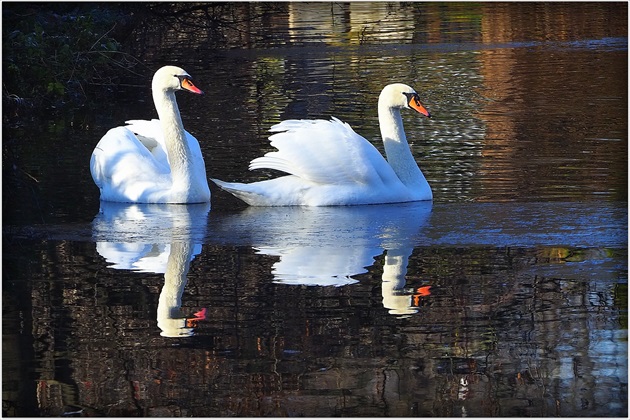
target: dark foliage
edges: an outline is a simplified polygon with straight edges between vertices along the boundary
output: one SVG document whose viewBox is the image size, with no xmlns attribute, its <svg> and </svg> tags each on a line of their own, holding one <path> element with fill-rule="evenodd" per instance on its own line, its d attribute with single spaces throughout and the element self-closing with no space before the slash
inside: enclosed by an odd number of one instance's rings
<svg viewBox="0 0 630 420">
<path fill-rule="evenodd" d="M 110 88 L 120 81 L 121 69 L 132 72 L 138 61 L 122 51 L 121 45 L 129 35 L 138 16 L 133 6 L 110 3 L 101 4 L 81 3 L 52 3 L 3 3 L 3 103 L 10 108 L 27 106 L 46 107 L 57 107 L 67 104 L 80 104 L 86 102 L 86 90 L 96 88 Z"/>
</svg>

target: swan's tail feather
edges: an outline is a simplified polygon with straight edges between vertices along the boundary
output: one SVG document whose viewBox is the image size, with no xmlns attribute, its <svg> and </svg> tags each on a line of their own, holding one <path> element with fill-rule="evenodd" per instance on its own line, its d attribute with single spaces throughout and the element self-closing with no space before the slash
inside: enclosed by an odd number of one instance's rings
<svg viewBox="0 0 630 420">
<path fill-rule="evenodd" d="M 265 197 L 255 192 L 247 190 L 249 184 L 238 183 L 234 183 L 226 182 L 216 179 L 211 178 L 211 182 L 212 181 L 223 190 L 229 193 L 242 200 L 249 205 L 254 206 L 265 205 Z"/>
</svg>

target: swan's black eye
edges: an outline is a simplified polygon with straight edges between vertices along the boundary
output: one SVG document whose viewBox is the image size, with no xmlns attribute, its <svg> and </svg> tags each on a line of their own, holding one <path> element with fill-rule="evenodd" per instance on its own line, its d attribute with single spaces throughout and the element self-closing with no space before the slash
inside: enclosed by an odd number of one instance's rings
<svg viewBox="0 0 630 420">
<path fill-rule="evenodd" d="M 194 85 L 190 76 L 186 75 L 173 75 L 179 79 L 180 88 L 187 90 L 190 90 Z"/>
<path fill-rule="evenodd" d="M 407 92 L 403 92 L 407 99 L 407 103 L 409 104 L 413 102 L 411 101 L 416 101 L 414 102 L 419 103 L 419 97 L 417 93 L 413 92 L 414 93 Z"/>
</svg>

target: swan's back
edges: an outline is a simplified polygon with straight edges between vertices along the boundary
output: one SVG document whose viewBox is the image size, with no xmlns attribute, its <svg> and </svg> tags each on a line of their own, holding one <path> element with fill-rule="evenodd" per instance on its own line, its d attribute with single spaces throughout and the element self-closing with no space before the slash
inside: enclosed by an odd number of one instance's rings
<svg viewBox="0 0 630 420">
<path fill-rule="evenodd" d="M 396 176 L 377 149 L 363 137 L 359 135 L 347 124 L 333 117 L 331 120 L 287 120 L 271 127 L 270 131 L 276 133 L 270 137 L 271 145 L 279 150 L 252 160 L 250 170 L 263 168 L 279 170 L 317 184 L 343 185 L 348 184 L 387 184 L 395 181 Z"/>
<path fill-rule="evenodd" d="M 182 90 L 198 94 L 204 93 L 193 84 L 190 74 L 177 66 L 164 66 L 155 73 L 152 80 L 152 95 L 159 119 L 127 121 L 127 125 L 109 130 L 96 146 L 91 156 L 90 167 L 93 179 L 100 190 L 100 199 L 104 201 L 146 203 L 194 203 L 209 202 L 210 192 L 207 181 L 204 162 L 198 141 L 184 129 L 174 92 Z"/>
<path fill-rule="evenodd" d="M 411 197 L 390 166 L 376 148 L 364 138 L 356 133 L 349 125 L 333 117 L 331 120 L 287 120 L 273 126 L 270 131 L 276 134 L 270 136 L 271 145 L 277 149 L 253 160 L 250 164 L 250 169 L 270 169 L 286 172 L 287 176 L 248 184 L 236 183 L 228 183 L 213 179 L 217 185 L 253 206 L 275 206 L 298 205 L 318 206 L 337 205 L 355 205 L 388 202 L 409 201 Z"/>
<path fill-rule="evenodd" d="M 138 201 L 147 196 L 148 192 L 154 191 L 156 185 L 163 185 L 168 182 L 170 171 L 166 159 L 157 159 L 138 139 L 133 132 L 126 127 L 122 126 L 111 129 L 104 135 L 95 148 L 92 154 L 90 164 L 91 173 L 94 181 L 101 191 L 101 200 L 106 201 L 123 202 Z"/>
<path fill-rule="evenodd" d="M 172 181 L 170 165 L 166 151 L 164 138 L 159 119 L 127 121 L 127 125 L 110 129 L 97 144 L 91 156 L 90 167 L 93 180 L 100 190 L 102 201 L 125 202 L 179 202 L 186 199 L 173 197 L 176 192 Z M 191 177 L 202 180 L 206 179 L 205 165 L 199 143 L 194 136 L 185 131 L 186 141 L 191 153 Z M 203 198 L 194 200 L 194 202 L 208 201 L 210 194 L 209 189 L 202 191 L 183 191 L 182 197 L 194 193 Z"/>
<path fill-rule="evenodd" d="M 381 135 L 389 163 L 369 141 L 354 132 L 350 126 L 333 117 L 330 121 L 322 120 L 286 120 L 272 127 L 271 145 L 277 149 L 251 161 L 249 169 L 269 169 L 281 171 L 288 175 L 279 178 L 247 184 L 226 182 L 213 180 L 217 185 L 251 205 L 262 206 L 278 206 L 301 205 L 314 206 L 371 204 L 431 200 L 432 193 L 410 150 L 404 132 L 400 110 L 404 108 L 414 110 L 428 117 L 429 113 L 419 101 L 417 92 L 407 85 L 396 83 L 385 86 L 379 97 L 378 110 Z"/>
</svg>

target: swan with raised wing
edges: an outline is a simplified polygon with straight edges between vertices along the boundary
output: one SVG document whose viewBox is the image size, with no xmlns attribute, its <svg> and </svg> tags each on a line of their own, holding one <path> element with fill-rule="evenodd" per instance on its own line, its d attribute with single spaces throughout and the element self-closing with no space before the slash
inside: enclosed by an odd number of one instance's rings
<svg viewBox="0 0 630 420">
<path fill-rule="evenodd" d="M 209 202 L 211 196 L 206 176 L 205 165 L 198 140 L 184 129 L 176 99 L 175 92 L 183 90 L 197 94 L 204 94 L 201 90 L 195 86 L 190 75 L 183 69 L 173 66 L 166 66 L 159 69 L 155 74 L 152 81 L 152 94 L 159 119 L 126 121 L 127 126 L 121 126 L 111 129 L 104 135 L 96 146 L 91 156 L 90 169 L 94 181 L 99 188 L 101 201 L 143 203 L 198 203 Z"/>
<path fill-rule="evenodd" d="M 271 169 L 289 174 L 278 178 L 245 184 L 211 179 L 220 187 L 253 206 L 321 206 L 375 204 L 432 200 L 432 191 L 411 152 L 404 130 L 400 109 L 411 109 L 430 118 L 430 114 L 420 102 L 418 93 L 412 87 L 399 83 L 386 85 L 378 98 L 378 118 L 387 161 L 368 140 L 354 132 L 350 126 L 334 117 L 330 120 L 286 120 L 271 127 L 270 131 L 277 134 L 270 135 L 271 145 L 277 149 L 251 161 L 249 169 Z"/>
</svg>

